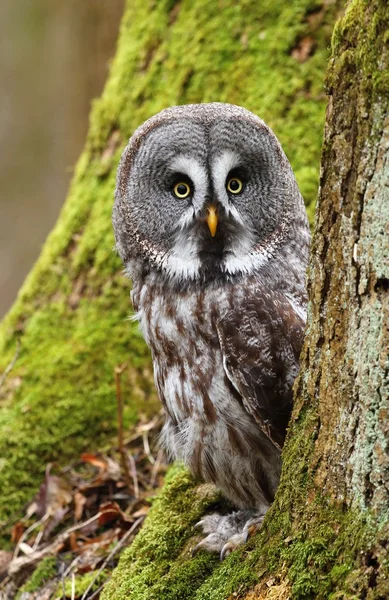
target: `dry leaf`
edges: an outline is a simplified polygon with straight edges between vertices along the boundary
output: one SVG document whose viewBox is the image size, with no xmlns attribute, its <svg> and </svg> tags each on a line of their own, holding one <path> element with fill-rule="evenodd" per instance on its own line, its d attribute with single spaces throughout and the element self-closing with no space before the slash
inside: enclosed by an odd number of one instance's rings
<svg viewBox="0 0 389 600">
<path fill-rule="evenodd" d="M 38 517 L 41 518 L 47 514 L 53 515 L 72 501 L 72 495 L 70 485 L 62 478 L 58 476 L 50 474 L 51 465 L 47 465 L 45 478 L 38 493 L 36 500 L 36 507 L 35 511 Z"/>
<path fill-rule="evenodd" d="M 127 445 L 126 451 L 131 455 L 131 471 L 137 482 L 137 499 L 128 489 L 128 483 L 117 461 L 110 457 L 96 453 L 84 453 L 80 459 L 94 468 L 78 470 L 80 461 L 63 469 L 67 476 L 51 474 L 51 464 L 47 467 L 45 477 L 38 494 L 29 506 L 23 520 L 17 522 L 10 533 L 20 555 L 0 552 L 0 576 L 3 572 L 14 582 L 19 579 L 22 573 L 29 571 L 46 556 L 64 553 L 59 559 L 60 563 L 69 565 L 66 577 L 78 572 L 82 573 L 100 568 L 110 555 L 113 545 L 119 545 L 128 539 L 138 521 L 142 521 L 149 509 L 147 497 L 155 492 L 150 489 L 153 484 L 161 481 L 165 468 L 163 457 L 160 453 L 154 458 L 151 450 L 156 447 L 156 439 L 162 423 L 160 415 L 148 423 L 143 422 L 131 438 L 131 451 Z M 36 522 L 27 527 L 34 514 Z"/>
<path fill-rule="evenodd" d="M 315 45 L 315 40 L 310 37 L 305 37 L 298 41 L 297 45 L 292 51 L 292 56 L 299 62 L 305 62 L 308 58 L 313 52 Z"/>
<path fill-rule="evenodd" d="M 98 485 L 108 480 L 116 481 L 120 480 L 121 476 L 121 470 L 119 464 L 110 458 L 103 456 L 90 453 L 83 453 L 80 459 L 94 466 L 98 469 L 98 474 L 95 480 L 86 487 L 92 487 Z"/>
<path fill-rule="evenodd" d="M 132 523 L 134 519 L 132 517 L 130 518 L 124 513 L 116 502 L 109 502 L 101 505 L 100 510 L 99 525 L 104 525 L 115 520 L 120 519 L 120 521 L 128 523 Z"/>
<path fill-rule="evenodd" d="M 20 540 L 25 529 L 24 525 L 20 521 L 16 523 L 15 523 L 12 529 L 11 538 L 11 542 L 15 544 Z"/>
</svg>

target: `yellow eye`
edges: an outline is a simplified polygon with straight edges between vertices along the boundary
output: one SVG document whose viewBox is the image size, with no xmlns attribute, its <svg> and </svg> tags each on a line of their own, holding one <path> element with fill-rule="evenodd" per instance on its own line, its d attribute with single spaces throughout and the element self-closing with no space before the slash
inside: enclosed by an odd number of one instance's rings
<svg viewBox="0 0 389 600">
<path fill-rule="evenodd" d="M 191 189 L 188 183 L 184 182 L 179 182 L 174 185 L 174 186 L 173 190 L 174 194 L 177 198 L 183 199 L 189 196 L 191 192 Z"/>
<path fill-rule="evenodd" d="M 242 191 L 243 185 L 242 181 L 237 177 L 233 177 L 228 180 L 227 185 L 227 190 L 233 194 L 238 194 Z"/>
</svg>

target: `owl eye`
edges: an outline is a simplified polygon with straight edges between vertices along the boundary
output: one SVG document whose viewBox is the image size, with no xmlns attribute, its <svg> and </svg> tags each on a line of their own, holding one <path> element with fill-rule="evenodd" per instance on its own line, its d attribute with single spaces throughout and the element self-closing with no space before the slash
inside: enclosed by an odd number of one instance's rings
<svg viewBox="0 0 389 600">
<path fill-rule="evenodd" d="M 228 191 L 233 194 L 238 194 L 242 191 L 243 187 L 243 182 L 237 177 L 231 177 L 227 182 L 227 186 L 226 186 Z"/>
<path fill-rule="evenodd" d="M 174 185 L 173 190 L 174 195 L 178 198 L 183 199 L 189 196 L 191 192 L 191 188 L 189 184 L 185 182 L 179 182 Z"/>
</svg>

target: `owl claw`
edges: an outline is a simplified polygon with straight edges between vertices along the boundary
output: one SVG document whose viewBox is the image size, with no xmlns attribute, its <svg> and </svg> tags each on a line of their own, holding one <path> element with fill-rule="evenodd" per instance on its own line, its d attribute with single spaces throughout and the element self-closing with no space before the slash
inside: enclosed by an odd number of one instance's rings
<svg viewBox="0 0 389 600">
<path fill-rule="evenodd" d="M 191 555 L 193 559 L 198 553 L 200 549 L 201 545 L 201 543 L 197 544 L 193 549 L 192 548 Z"/>
<path fill-rule="evenodd" d="M 230 543 L 228 541 L 223 547 L 220 553 L 220 561 L 222 561 L 231 553 L 234 548 L 235 547 L 231 547 Z"/>
<path fill-rule="evenodd" d="M 220 553 L 220 560 L 222 561 L 234 550 L 240 546 L 247 542 L 249 535 L 247 529 L 241 533 L 233 536 L 225 543 Z"/>
<path fill-rule="evenodd" d="M 200 550 L 204 550 L 210 552 L 218 552 L 220 548 L 220 540 L 215 534 L 211 534 L 202 540 L 193 548 L 192 553 L 192 557 L 196 556 Z"/>
<path fill-rule="evenodd" d="M 219 553 L 222 562 L 233 550 L 246 543 L 248 539 L 256 533 L 260 527 L 264 517 L 264 513 L 255 513 L 247 511 L 240 511 L 224 516 L 217 514 L 207 515 L 194 526 L 196 528 L 202 528 L 203 532 L 209 534 L 192 549 L 192 557 L 196 556 L 200 550 Z"/>
</svg>

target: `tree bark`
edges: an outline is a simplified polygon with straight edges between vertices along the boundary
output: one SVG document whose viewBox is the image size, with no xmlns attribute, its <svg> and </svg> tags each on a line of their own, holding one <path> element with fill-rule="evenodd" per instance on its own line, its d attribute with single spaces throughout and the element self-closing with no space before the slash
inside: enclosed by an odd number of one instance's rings
<svg viewBox="0 0 389 600">
<path fill-rule="evenodd" d="M 387 31 L 389 23 L 389 11 L 385 2 L 352 2 L 344 19 L 338 25 L 333 36 L 333 54 L 327 80 L 329 96 L 320 182 L 320 197 L 316 218 L 309 284 L 310 308 L 309 328 L 302 359 L 302 373 L 297 390 L 298 401 L 317 405 L 317 413 L 320 424 L 312 462 L 315 467 L 315 484 L 333 498 L 357 509 L 371 509 L 378 516 L 384 516 L 389 506 L 388 406 L 389 390 L 389 157 L 389 96 Z"/>
</svg>

